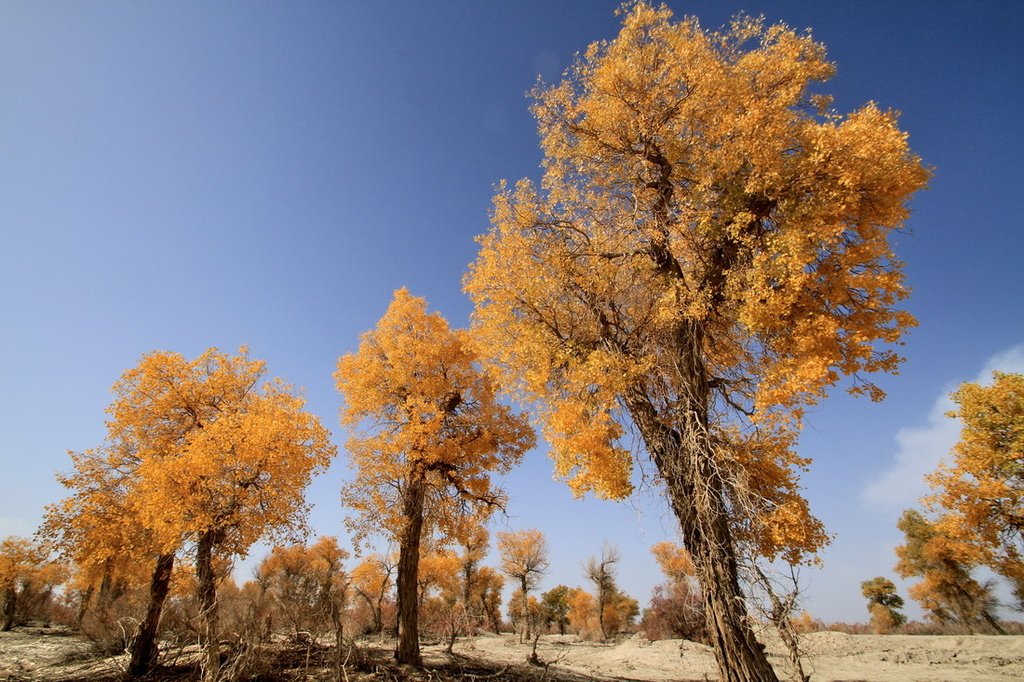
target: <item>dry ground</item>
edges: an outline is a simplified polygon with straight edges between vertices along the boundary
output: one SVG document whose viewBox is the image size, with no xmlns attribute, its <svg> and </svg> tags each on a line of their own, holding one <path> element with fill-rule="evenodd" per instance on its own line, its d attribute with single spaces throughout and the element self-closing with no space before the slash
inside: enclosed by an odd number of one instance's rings
<svg viewBox="0 0 1024 682">
<path fill-rule="evenodd" d="M 554 682 L 581 682 L 585 680 L 702 680 L 715 678 L 714 658 L 707 646 L 677 640 L 650 642 L 637 636 L 615 644 L 586 643 L 573 636 L 545 636 L 540 639 L 536 654 L 546 666 L 526 665 L 531 646 L 518 643 L 512 635 L 485 635 L 457 643 L 454 657 L 447 655 L 441 646 L 424 646 L 425 671 L 396 667 L 390 660 L 389 642 L 364 644 L 365 659 L 360 666 L 348 668 L 347 678 L 353 682 L 369 680 L 542 680 Z M 807 654 L 804 665 L 813 682 L 837 680 L 905 681 L 922 680 L 972 681 L 1024 679 L 1024 636 L 962 636 L 850 635 L 834 632 L 807 634 L 803 641 Z M 98 657 L 88 641 L 61 628 L 18 628 L 13 632 L 0 634 L 0 680 L 67 682 L 117 680 L 124 664 L 123 657 Z M 334 680 L 326 662 L 331 652 L 279 647 L 267 659 L 260 680 Z M 194 668 L 184 665 L 162 669 L 155 679 L 168 681 L 194 679 Z M 767 640 L 768 651 L 782 678 L 788 674 L 784 653 L 777 641 Z"/>
<path fill-rule="evenodd" d="M 848 680 L 892 681 L 929 680 L 968 681 L 1024 679 L 1024 636 L 961 636 L 851 635 L 835 632 L 806 634 L 801 642 L 807 653 L 803 665 L 813 682 Z M 548 636 L 541 639 L 537 654 L 542 661 L 553 662 L 551 668 L 567 670 L 603 680 L 701 680 L 717 677 L 714 657 L 709 647 L 685 641 L 671 640 L 652 642 L 636 637 L 617 644 L 604 645 L 581 642 L 575 637 Z M 510 636 L 481 638 L 458 644 L 455 650 L 493 661 L 521 661 L 529 652 L 528 647 L 517 645 Z M 787 656 L 776 638 L 765 637 L 769 655 L 781 678 L 789 675 Z"/>
</svg>

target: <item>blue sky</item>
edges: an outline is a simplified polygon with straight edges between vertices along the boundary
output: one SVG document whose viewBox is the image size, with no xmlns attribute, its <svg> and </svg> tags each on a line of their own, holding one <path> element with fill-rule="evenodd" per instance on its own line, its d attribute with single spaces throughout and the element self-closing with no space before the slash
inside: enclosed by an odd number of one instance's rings
<svg viewBox="0 0 1024 682">
<path fill-rule="evenodd" d="M 464 2 L 261 3 L 6 2 L 0 5 L 0 455 L 0 536 L 33 532 L 43 505 L 63 495 L 52 474 L 69 466 L 66 452 L 100 444 L 111 383 L 146 352 L 165 348 L 193 356 L 212 345 L 231 351 L 246 343 L 274 374 L 306 388 L 309 404 L 342 443 L 331 371 L 383 313 L 394 289 L 405 285 L 460 326 L 471 311 L 459 282 L 475 251 L 474 236 L 485 231 L 493 185 L 502 178 L 537 177 L 540 152 L 524 94 L 540 75 L 550 82 L 588 42 L 616 34 L 615 2 Z M 799 449 L 816 460 L 804 481 L 814 510 L 837 536 L 820 570 L 804 570 L 810 612 L 828 620 L 865 618 L 859 581 L 892 571 L 896 517 L 920 495 L 919 480 L 957 437 L 940 414 L 944 393 L 993 366 L 1024 371 L 1024 302 L 1020 264 L 1024 241 L 1018 198 L 1024 152 L 1020 130 L 1024 61 L 1017 35 L 1024 9 L 1018 2 L 806 2 L 672 2 L 676 14 L 693 14 L 714 28 L 740 9 L 814 31 L 839 67 L 827 90 L 844 112 L 871 100 L 900 111 L 913 148 L 936 171 L 930 189 L 915 196 L 909 232 L 896 240 L 914 292 L 907 306 L 922 323 L 909 335 L 902 375 L 881 380 L 890 397 L 878 406 L 837 392 L 811 415 Z M 644 603 L 659 577 L 647 547 L 674 534 L 674 521 L 647 492 L 625 503 L 573 501 L 540 448 L 504 482 L 514 501 L 495 529 L 542 528 L 552 544 L 552 570 L 544 586 L 582 584 L 582 562 L 608 539 L 622 549 L 621 585 Z M 313 524 L 320 533 L 342 533 L 338 489 L 345 473 L 344 456 L 310 490 Z"/>
</svg>

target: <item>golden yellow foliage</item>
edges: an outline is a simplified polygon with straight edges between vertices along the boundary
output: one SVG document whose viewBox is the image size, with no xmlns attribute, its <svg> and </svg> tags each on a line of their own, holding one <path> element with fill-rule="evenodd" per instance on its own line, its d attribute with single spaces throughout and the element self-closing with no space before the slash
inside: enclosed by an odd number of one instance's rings
<svg viewBox="0 0 1024 682">
<path fill-rule="evenodd" d="M 866 372 L 895 372 L 899 356 L 883 344 L 897 343 L 913 317 L 895 306 L 906 294 L 900 267 L 890 248 L 889 234 L 906 220 L 908 196 L 924 185 L 929 174 L 909 150 L 895 113 L 870 104 L 845 117 L 826 109 L 809 94 L 812 84 L 829 79 L 834 67 L 810 35 L 743 17 L 721 32 L 706 31 L 692 18 L 673 23 L 668 8 L 632 4 L 616 39 L 591 45 L 559 84 L 533 92 L 544 156 L 544 178 L 539 187 L 524 179 L 495 196 L 491 227 L 464 284 L 476 304 L 474 325 L 501 375 L 538 410 L 557 470 L 575 492 L 620 499 L 631 492 L 631 456 L 621 438 L 627 424 L 644 422 L 639 405 L 649 404 L 656 415 L 649 420 L 680 429 L 683 415 L 695 408 L 709 430 L 717 464 L 737 498 L 734 533 L 766 556 L 801 561 L 827 541 L 800 494 L 795 475 L 809 463 L 791 450 L 803 412 L 844 375 L 857 378 L 851 390 L 879 399 L 882 391 L 862 378 Z"/>
<path fill-rule="evenodd" d="M 394 560 L 386 561 L 380 554 L 369 554 L 351 572 L 352 587 L 368 598 L 375 601 L 380 597 L 387 594 L 392 585 L 392 575 L 394 571 Z"/>
<path fill-rule="evenodd" d="M 14 624 L 17 613 L 20 609 L 19 601 L 34 593 L 49 593 L 68 578 L 67 567 L 50 559 L 50 548 L 45 545 L 15 536 L 9 536 L 0 541 L 0 630 L 9 630 Z"/>
<path fill-rule="evenodd" d="M 434 589 L 438 590 L 446 603 L 454 603 L 461 594 L 462 590 L 462 584 L 460 578 L 461 560 L 454 552 L 442 550 L 427 553 L 421 556 L 418 568 L 419 599 L 423 599 Z"/>
<path fill-rule="evenodd" d="M 500 572 L 489 566 L 482 566 L 478 571 L 472 586 L 472 591 L 469 602 L 471 611 L 475 611 L 478 607 L 487 621 L 488 627 L 496 634 L 500 634 L 500 612 L 502 601 L 502 593 L 504 585 L 504 577 Z"/>
<path fill-rule="evenodd" d="M 16 590 L 21 582 L 31 581 L 33 576 L 48 563 L 48 553 L 45 548 L 27 539 L 14 536 L 7 536 L 0 544 L 0 590 Z"/>
<path fill-rule="evenodd" d="M 349 581 L 343 563 L 349 552 L 339 547 L 336 537 L 324 536 L 312 545 L 275 546 L 259 566 L 257 574 L 261 587 L 290 626 L 292 633 L 309 632 L 315 637 L 326 628 L 333 618 L 340 618 L 346 604 Z"/>
<path fill-rule="evenodd" d="M 336 451 L 319 419 L 304 410 L 305 401 L 280 379 L 264 383 L 264 363 L 250 359 L 244 346 L 236 357 L 211 348 L 191 362 L 178 353 L 154 352 L 144 356 L 137 366 L 126 371 L 113 387 L 114 400 L 108 409 L 107 442 L 102 449 L 72 456 L 76 472 L 60 480 L 75 493 L 69 498 L 49 508 L 44 534 L 55 537 L 69 555 L 109 576 L 115 556 L 133 560 L 156 557 L 149 610 L 134 641 L 130 671 L 142 675 L 156 662 L 155 636 L 176 553 L 189 541 L 196 543 L 197 586 L 205 624 L 204 638 L 208 644 L 205 677 L 215 679 L 218 672 L 215 560 L 244 554 L 259 537 L 302 530 L 305 520 L 304 491 L 314 474 L 325 469 Z"/>
<path fill-rule="evenodd" d="M 956 623 L 972 633 L 985 626 L 998 633 L 1003 633 L 994 615 L 995 604 L 990 585 L 983 585 L 971 576 L 972 554 L 969 548 L 944 533 L 940 527 L 915 510 L 905 510 L 897 525 L 905 537 L 905 543 L 895 548 L 898 561 L 894 569 L 902 577 L 916 577 L 921 579 L 909 588 L 908 594 L 924 608 L 930 617 L 940 623 Z"/>
<path fill-rule="evenodd" d="M 468 517 L 485 518 L 504 503 L 504 493 L 491 484 L 491 473 L 507 473 L 535 441 L 527 419 L 498 402 L 491 378 L 479 367 L 472 337 L 465 331 L 451 330 L 442 315 L 427 312 L 426 301 L 400 288 L 375 329 L 363 335 L 358 352 L 340 357 L 334 379 L 345 400 L 341 421 L 354 431 L 346 446 L 356 476 L 342 488 L 342 501 L 356 514 L 346 519 L 357 544 L 370 533 L 386 532 L 399 543 L 397 582 L 398 632 L 397 661 L 419 665 L 418 607 L 422 597 L 416 593 L 421 539 L 439 531 L 444 541 L 456 540 L 468 526 Z"/>
<path fill-rule="evenodd" d="M 807 634 L 825 629 L 825 625 L 819 620 L 813 617 L 808 611 L 804 610 L 797 616 L 791 620 L 793 628 L 798 634 Z"/>
<path fill-rule="evenodd" d="M 925 500 L 928 505 L 942 513 L 938 523 L 939 529 L 960 545 L 971 563 L 987 565 L 1010 579 L 1019 602 L 1024 605 L 1024 374 L 994 372 L 992 386 L 964 383 L 951 395 L 958 408 L 948 416 L 960 419 L 963 425 L 960 440 L 954 448 L 952 461 L 943 465 L 927 479 L 937 492 Z"/>
<path fill-rule="evenodd" d="M 669 8 L 636 1 L 624 8 L 622 27 L 615 39 L 590 45 L 557 85 L 538 86 L 532 97 L 544 155 L 542 181 L 502 185 L 495 198 L 491 222 L 464 285 L 476 306 L 472 324 L 495 370 L 538 415 L 556 467 L 574 493 L 620 499 L 630 493 L 633 455 L 650 455 L 664 483 L 707 599 L 709 632 L 723 679 L 772 679 L 774 674 L 750 629 L 734 571 L 736 552 L 794 563 L 810 561 L 829 538 L 800 493 L 798 474 L 810 463 L 793 452 L 803 413 L 844 376 L 854 378 L 850 390 L 879 400 L 883 394 L 864 374 L 896 371 L 901 357 L 892 349 L 915 319 L 897 306 L 907 293 L 889 238 L 907 220 L 907 201 L 929 178 L 897 124 L 897 114 L 871 103 L 844 117 L 811 90 L 834 73 L 823 46 L 806 33 L 742 16 L 722 31 L 705 31 L 694 18 L 673 21 Z"/>
<path fill-rule="evenodd" d="M 358 352 L 340 357 L 334 379 L 345 400 L 341 421 L 352 428 L 367 427 L 345 444 L 356 478 L 342 489 L 343 503 L 358 515 L 348 522 L 359 542 L 369 532 L 385 531 L 397 538 L 406 522 L 399 496 L 412 479 L 422 477 L 426 483 L 426 520 L 451 535 L 456 534 L 467 510 L 486 515 L 504 500 L 504 494 L 491 485 L 491 472 L 507 473 L 535 441 L 526 420 L 496 400 L 494 383 L 477 367 L 477 353 L 467 331 L 451 330 L 442 315 L 426 311 L 426 302 L 401 288 L 374 330 L 364 334 Z"/>
<path fill-rule="evenodd" d="M 683 547 L 671 542 L 659 542 L 651 547 L 651 551 L 664 575 L 671 581 L 678 582 L 684 582 L 695 577 L 696 570 L 689 552 Z"/>
<path fill-rule="evenodd" d="M 76 567 L 75 580 L 83 590 L 99 585 L 105 578 L 122 580 L 132 586 L 143 586 L 149 577 L 147 562 L 157 549 L 152 532 L 144 526 L 128 500 L 137 478 L 133 469 L 121 468 L 121 459 L 110 446 L 78 453 L 70 452 L 74 471 L 69 474 L 57 474 L 58 481 L 72 492 L 67 498 L 46 506 L 44 518 L 39 534 L 53 544 Z"/>
<path fill-rule="evenodd" d="M 498 547 L 501 558 L 501 571 L 518 581 L 522 590 L 527 593 L 536 587 L 540 579 L 549 569 L 547 544 L 542 531 L 535 529 L 497 533 Z"/>
<path fill-rule="evenodd" d="M 581 588 L 577 587 L 571 589 L 568 596 L 569 608 L 568 617 L 570 624 L 581 637 L 592 639 L 600 635 L 600 629 L 594 597 Z"/>
<path fill-rule="evenodd" d="M 336 451 L 319 419 L 303 410 L 305 400 L 279 379 L 263 384 L 264 362 L 250 360 L 244 347 L 236 357 L 210 349 L 191 362 L 177 353 L 157 352 L 145 356 L 138 366 L 127 371 L 114 386 L 115 401 L 109 409 L 108 436 L 120 469 L 130 469 L 137 480 L 128 501 L 143 526 L 151 530 L 164 551 L 180 546 L 186 538 L 206 532 L 217 532 L 219 552 L 244 555 L 251 544 L 270 531 L 284 532 L 303 527 L 304 491 L 315 473 L 325 470 Z"/>
<path fill-rule="evenodd" d="M 480 523 L 469 523 L 459 532 L 459 544 L 461 549 L 459 570 L 461 574 L 462 584 L 462 602 L 469 618 L 469 631 L 471 635 L 475 630 L 477 623 L 485 614 L 482 603 L 478 595 L 480 588 L 478 580 L 482 562 L 485 558 L 490 546 L 489 534 L 485 526 Z"/>
<path fill-rule="evenodd" d="M 354 567 L 350 575 L 350 585 L 355 594 L 359 599 L 358 605 L 364 605 L 370 612 L 370 622 L 366 624 L 369 630 L 374 633 L 380 633 L 383 629 L 383 608 L 394 584 L 394 575 L 397 563 L 397 558 L 384 556 L 377 554 L 370 554 Z"/>
<path fill-rule="evenodd" d="M 528 607 L 529 592 L 537 587 L 541 578 L 549 568 L 547 543 L 541 531 L 534 529 L 497 533 L 501 571 L 516 581 L 518 589 L 509 605 L 509 612 L 522 615 L 519 631 L 521 640 L 524 635 L 529 639 L 532 622 L 529 617 L 530 611 Z"/>
</svg>

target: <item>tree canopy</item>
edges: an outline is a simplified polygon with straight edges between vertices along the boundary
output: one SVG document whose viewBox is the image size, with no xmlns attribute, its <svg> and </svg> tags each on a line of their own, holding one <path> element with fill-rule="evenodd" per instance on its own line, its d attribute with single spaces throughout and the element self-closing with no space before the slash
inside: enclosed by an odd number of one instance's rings
<svg viewBox="0 0 1024 682">
<path fill-rule="evenodd" d="M 639 2 L 626 9 L 618 37 L 589 46 L 557 85 L 540 85 L 532 95 L 544 156 L 544 179 L 503 186 L 495 197 L 491 226 L 464 283 L 475 304 L 474 325 L 496 369 L 524 400 L 536 406 L 558 473 L 574 491 L 618 499 L 630 494 L 633 456 L 645 450 L 656 463 L 699 573 L 715 632 L 733 632 L 718 639 L 722 679 L 773 677 L 744 621 L 733 564 L 737 541 L 758 555 L 804 561 L 828 540 L 822 524 L 811 516 L 796 476 L 809 463 L 792 450 L 804 411 L 844 376 L 854 377 L 849 390 L 879 399 L 884 395 L 865 375 L 896 370 L 900 357 L 892 347 L 915 320 L 897 305 L 908 293 L 888 237 L 907 220 L 907 200 L 929 177 L 897 124 L 897 114 L 871 103 L 844 117 L 812 89 L 834 73 L 823 47 L 808 35 L 743 16 L 722 31 L 706 31 L 693 17 L 673 22 L 670 10 Z M 640 437 L 635 452 L 622 436 L 634 427 Z"/>
<path fill-rule="evenodd" d="M 265 363 L 250 359 L 245 346 L 234 357 L 212 347 L 192 361 L 177 353 L 157 351 L 144 356 L 137 366 L 125 371 L 113 387 L 114 400 L 108 409 L 107 441 L 102 448 L 73 456 L 75 472 L 60 479 L 74 494 L 49 508 L 44 533 L 56 538 L 67 554 L 108 571 L 116 556 L 155 560 L 149 611 L 133 644 L 132 673 L 144 674 L 156 659 L 155 632 L 170 583 L 175 555 L 188 543 L 194 543 L 199 589 L 206 629 L 208 676 L 216 677 L 216 589 L 213 572 L 214 557 L 244 556 L 255 541 L 269 535 L 287 535 L 304 528 L 306 507 L 303 494 L 315 473 L 325 470 L 336 451 L 318 418 L 304 410 L 305 400 L 282 380 L 264 381 Z"/>
<path fill-rule="evenodd" d="M 953 447 L 952 460 L 942 465 L 928 478 L 936 493 L 925 502 L 941 514 L 937 523 L 944 533 L 961 544 L 973 563 L 986 565 L 1007 577 L 1013 585 L 1019 608 L 1024 608 L 1024 374 L 994 372 L 991 386 L 968 383 L 961 385 L 951 396 L 958 407 L 947 416 L 960 419 L 963 425 L 959 442 Z"/>
<path fill-rule="evenodd" d="M 436 529 L 448 541 L 472 526 L 471 517 L 485 518 L 504 503 L 504 492 L 491 484 L 491 473 L 507 473 L 535 441 L 528 420 L 497 400 L 496 386 L 478 364 L 476 348 L 468 332 L 450 329 L 442 315 L 427 312 L 426 301 L 400 288 L 375 329 L 363 335 L 358 351 L 339 358 L 335 379 L 345 401 L 341 420 L 354 431 L 346 445 L 356 477 L 342 489 L 342 501 L 357 514 L 346 520 L 358 541 L 370 533 L 383 531 L 399 543 L 397 576 L 399 636 L 396 658 L 403 663 L 419 664 L 417 587 L 421 539 Z"/>
<path fill-rule="evenodd" d="M 345 400 L 341 422 L 354 430 L 346 446 L 356 478 L 342 489 L 342 502 L 356 513 L 347 520 L 357 542 L 369 533 L 384 530 L 396 539 L 407 522 L 399 499 L 412 480 L 421 474 L 426 482 L 425 521 L 454 538 L 465 525 L 465 512 L 488 512 L 504 502 L 503 493 L 491 484 L 491 473 L 508 473 L 535 440 L 527 421 L 497 400 L 495 383 L 478 368 L 477 352 L 467 332 L 452 329 L 440 314 L 427 312 L 426 301 L 400 288 L 376 328 L 363 336 L 358 352 L 340 357 L 334 379 Z"/>
</svg>

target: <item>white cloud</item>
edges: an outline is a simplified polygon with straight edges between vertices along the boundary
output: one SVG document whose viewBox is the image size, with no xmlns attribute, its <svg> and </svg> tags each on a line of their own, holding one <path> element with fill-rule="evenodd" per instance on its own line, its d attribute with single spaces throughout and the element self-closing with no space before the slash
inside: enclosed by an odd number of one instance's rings
<svg viewBox="0 0 1024 682">
<path fill-rule="evenodd" d="M 915 506 L 920 498 L 929 491 L 923 476 L 933 471 L 958 440 L 960 428 L 959 422 L 944 415 L 955 407 L 948 394 L 955 389 L 956 383 L 952 383 L 936 398 L 924 424 L 900 428 L 895 437 L 898 449 L 891 467 L 863 490 L 862 497 L 867 504 L 898 508 Z M 991 357 L 972 381 L 984 384 L 990 383 L 993 371 L 1024 373 L 1024 343 Z"/>
</svg>

